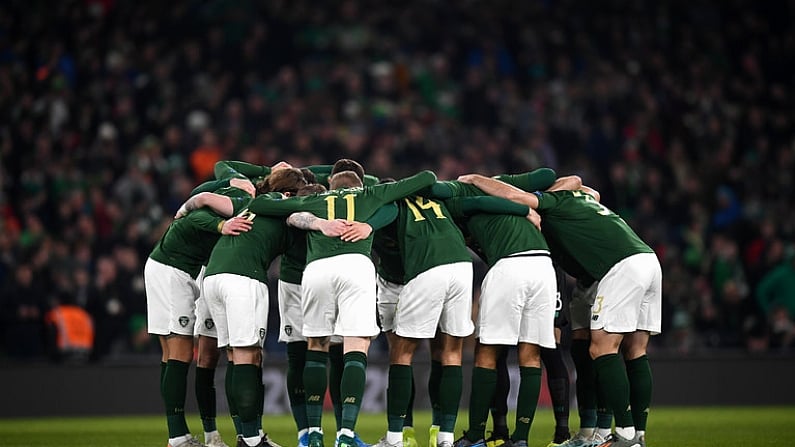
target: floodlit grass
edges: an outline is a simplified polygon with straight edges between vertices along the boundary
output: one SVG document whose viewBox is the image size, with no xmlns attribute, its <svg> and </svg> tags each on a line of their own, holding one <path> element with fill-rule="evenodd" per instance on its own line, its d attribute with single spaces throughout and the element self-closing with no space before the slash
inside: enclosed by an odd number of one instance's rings
<svg viewBox="0 0 795 447">
<path fill-rule="evenodd" d="M 795 445 L 795 407 L 735 407 L 713 408 L 702 407 L 698 408 L 653 408 L 649 420 L 647 443 L 648 447 L 774 446 Z M 141 417 L 117 417 L 10 419 L 0 420 L 0 447 L 29 447 L 33 446 L 52 447 L 140 447 L 149 446 L 166 447 L 167 435 L 164 416 L 145 416 Z M 264 417 L 265 429 L 275 441 L 286 447 L 296 446 L 295 429 L 291 418 L 285 415 Z M 553 418 L 550 409 L 542 409 L 537 413 L 530 435 L 530 447 L 546 447 L 553 432 Z M 363 439 L 375 443 L 386 431 L 386 419 L 384 414 L 361 414 L 357 430 Z M 428 412 L 420 412 L 415 416 L 418 439 L 421 446 L 427 446 L 427 428 L 431 420 Z M 228 417 L 222 414 L 218 420 L 219 430 L 229 445 L 234 445 L 233 426 Z M 325 414 L 324 419 L 327 446 L 333 447 L 333 414 Z M 203 441 L 201 424 L 197 415 L 189 417 L 189 427 Z M 456 436 L 460 435 L 466 424 L 466 415 L 463 411 L 459 416 Z M 576 412 L 571 418 L 572 429 L 577 427 Z"/>
</svg>

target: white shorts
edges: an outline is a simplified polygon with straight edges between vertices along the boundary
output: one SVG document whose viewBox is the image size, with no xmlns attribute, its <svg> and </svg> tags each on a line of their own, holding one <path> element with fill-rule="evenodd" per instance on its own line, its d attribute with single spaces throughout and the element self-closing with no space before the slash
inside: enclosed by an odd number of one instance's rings
<svg viewBox="0 0 795 447">
<path fill-rule="evenodd" d="M 204 274 L 207 267 L 203 266 L 202 267 L 196 281 L 199 288 L 199 297 L 196 301 L 195 314 L 196 317 L 194 327 L 194 337 L 203 336 L 217 338 L 217 333 L 213 319 L 209 308 L 204 297 L 203 284 Z"/>
<path fill-rule="evenodd" d="M 626 258 L 615 264 L 599 282 L 595 301 L 592 308 L 591 330 L 601 329 L 611 333 L 629 333 L 638 330 L 648 331 L 653 335 L 661 333 L 662 272 L 656 253 L 639 253 Z"/>
<path fill-rule="evenodd" d="M 472 334 L 474 327 L 471 314 L 473 271 L 471 262 L 459 262 L 434 267 L 422 272 L 407 283 L 400 293 L 394 321 L 395 333 L 401 337 L 427 339 L 434 338 L 438 326 L 441 332 L 457 337 L 465 337 Z"/>
<path fill-rule="evenodd" d="M 193 336 L 195 317 L 195 302 L 199 295 L 199 287 L 195 280 L 187 273 L 174 267 L 163 264 L 152 259 L 148 258 L 145 264 L 144 272 L 145 286 L 147 301 L 147 326 L 149 334 L 163 335 L 176 334 L 180 335 Z"/>
<path fill-rule="evenodd" d="M 404 285 L 391 282 L 384 279 L 379 274 L 377 277 L 377 307 L 381 325 L 382 332 L 390 332 L 395 330 L 395 314 L 399 296 L 404 287 Z"/>
<path fill-rule="evenodd" d="M 280 320 L 279 342 L 288 343 L 306 341 L 306 339 L 303 335 L 303 319 L 301 303 L 301 285 L 278 280 L 278 300 Z"/>
<path fill-rule="evenodd" d="M 308 337 L 324 337 L 334 335 L 364 337 L 374 337 L 380 333 L 376 320 L 376 294 L 375 269 L 371 260 L 366 256 L 359 254 L 343 254 L 313 261 L 307 265 L 303 275 L 302 292 L 303 336 Z"/>
<path fill-rule="evenodd" d="M 217 330 L 210 310 L 205 297 L 202 293 L 197 300 L 195 309 L 196 319 L 194 329 L 194 336 L 201 336 L 217 338 Z"/>
<path fill-rule="evenodd" d="M 557 284 L 555 272 L 549 256 L 517 256 L 499 259 L 488 271 L 482 283 L 478 319 L 478 338 L 481 343 L 491 345 L 516 345 L 520 343 L 528 343 L 555 349 L 554 322 L 557 299 Z"/>
<path fill-rule="evenodd" d="M 241 275 L 223 273 L 209 276 L 204 281 L 205 297 L 213 315 L 217 331 L 218 347 L 262 347 L 265 339 L 268 319 L 269 297 L 268 288 L 266 284 L 260 281 Z"/>
<path fill-rule="evenodd" d="M 585 287 L 578 280 L 572 292 L 571 300 L 569 305 L 570 309 L 570 321 L 572 330 L 585 329 L 590 329 L 591 325 L 591 310 L 595 300 L 598 282 L 594 281 L 590 286 Z"/>
</svg>

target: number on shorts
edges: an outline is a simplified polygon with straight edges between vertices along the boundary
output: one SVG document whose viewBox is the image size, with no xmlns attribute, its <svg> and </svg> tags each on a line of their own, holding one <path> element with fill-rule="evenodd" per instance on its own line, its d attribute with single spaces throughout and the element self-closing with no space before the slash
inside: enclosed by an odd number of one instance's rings
<svg viewBox="0 0 795 447">
<path fill-rule="evenodd" d="M 604 296 L 597 296 L 593 308 L 592 312 L 593 314 L 597 314 L 601 312 L 604 298 Z"/>
</svg>

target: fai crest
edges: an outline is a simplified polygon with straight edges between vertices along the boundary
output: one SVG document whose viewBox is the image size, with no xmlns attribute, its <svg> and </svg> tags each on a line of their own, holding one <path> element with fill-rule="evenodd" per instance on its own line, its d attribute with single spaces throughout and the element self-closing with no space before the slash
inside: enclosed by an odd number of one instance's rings
<svg viewBox="0 0 795 447">
<path fill-rule="evenodd" d="M 290 336 L 292 334 L 293 330 L 292 326 L 290 325 L 286 325 L 284 326 L 284 330 L 286 334 L 286 335 Z"/>
<path fill-rule="evenodd" d="M 183 327 L 185 327 L 187 326 L 189 322 L 189 318 L 186 316 L 180 316 L 178 320 L 180 325 Z"/>
<path fill-rule="evenodd" d="M 260 340 L 264 340 L 266 335 L 266 331 L 264 328 L 260 328 L 259 330 L 259 334 Z"/>
<path fill-rule="evenodd" d="M 204 322 L 205 327 L 209 330 L 213 329 L 214 325 L 214 320 L 213 322 L 212 318 L 206 318 Z"/>
</svg>

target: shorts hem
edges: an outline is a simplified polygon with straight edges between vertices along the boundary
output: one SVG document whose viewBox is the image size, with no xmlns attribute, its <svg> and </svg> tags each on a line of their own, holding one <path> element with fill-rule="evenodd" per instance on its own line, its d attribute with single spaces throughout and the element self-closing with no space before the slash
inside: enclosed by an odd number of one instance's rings
<svg viewBox="0 0 795 447">
<path fill-rule="evenodd" d="M 518 343 L 532 344 L 537 345 L 544 348 L 550 349 L 554 349 L 558 346 L 557 345 L 554 341 L 550 344 L 551 343 L 546 343 L 546 344 L 541 342 L 528 340 L 524 340 L 520 339 Z"/>
<path fill-rule="evenodd" d="M 514 346 L 518 345 L 519 340 L 517 339 L 510 340 L 504 339 L 485 339 L 482 337 L 478 337 L 479 343 L 487 345 L 499 345 Z"/>
</svg>

